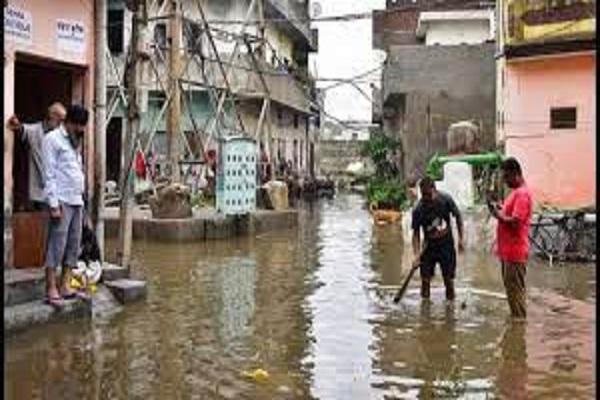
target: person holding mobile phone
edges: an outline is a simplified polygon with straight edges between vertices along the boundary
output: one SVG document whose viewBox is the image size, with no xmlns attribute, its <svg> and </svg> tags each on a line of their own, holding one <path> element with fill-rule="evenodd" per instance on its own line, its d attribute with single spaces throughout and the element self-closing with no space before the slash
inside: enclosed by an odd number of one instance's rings
<svg viewBox="0 0 600 400">
<path fill-rule="evenodd" d="M 487 202 L 490 213 L 498 222 L 497 229 L 496 252 L 501 264 L 503 280 L 512 317 L 516 319 L 526 319 L 526 284 L 525 280 L 529 250 L 529 231 L 533 209 L 533 200 L 532 195 L 524 180 L 520 164 L 516 159 L 511 157 L 504 160 L 501 166 L 502 175 L 504 183 L 512 190 L 501 205 L 489 196 Z"/>
</svg>

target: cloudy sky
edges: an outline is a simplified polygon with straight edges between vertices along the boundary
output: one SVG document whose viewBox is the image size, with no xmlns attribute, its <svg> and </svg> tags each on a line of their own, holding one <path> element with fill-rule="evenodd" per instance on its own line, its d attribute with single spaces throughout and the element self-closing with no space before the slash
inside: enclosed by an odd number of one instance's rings
<svg viewBox="0 0 600 400">
<path fill-rule="evenodd" d="M 319 51 L 311 57 L 310 65 L 313 72 L 320 78 L 350 78 L 377 67 L 384 60 L 381 52 L 372 50 L 372 19 L 353 20 L 355 21 L 333 22 L 323 21 L 312 24 L 319 30 Z M 348 84 L 326 91 L 325 111 L 342 120 L 350 120 L 371 121 L 371 103 L 357 90 Z M 311 0 L 311 10 L 315 9 L 315 3 L 319 3 L 322 11 L 320 17 L 365 12 L 385 8 L 385 0 Z M 370 97 L 371 93 L 369 82 L 364 82 L 359 85 Z M 379 85 L 379 73 L 369 75 L 370 80 Z M 319 82 L 318 87 L 332 86 L 332 82 Z"/>
</svg>

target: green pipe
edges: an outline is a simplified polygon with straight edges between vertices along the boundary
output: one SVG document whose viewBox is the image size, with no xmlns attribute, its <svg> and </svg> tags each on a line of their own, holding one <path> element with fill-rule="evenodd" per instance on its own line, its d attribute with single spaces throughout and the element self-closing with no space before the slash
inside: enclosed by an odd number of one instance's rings
<svg viewBox="0 0 600 400">
<path fill-rule="evenodd" d="M 427 166 L 426 171 L 427 175 L 436 180 L 441 180 L 443 177 L 443 167 L 446 163 L 454 161 L 465 162 L 473 166 L 477 166 L 498 167 L 503 159 L 502 153 L 494 152 L 487 152 L 489 153 L 472 154 L 448 156 L 441 156 L 437 153 L 432 157 Z"/>
</svg>

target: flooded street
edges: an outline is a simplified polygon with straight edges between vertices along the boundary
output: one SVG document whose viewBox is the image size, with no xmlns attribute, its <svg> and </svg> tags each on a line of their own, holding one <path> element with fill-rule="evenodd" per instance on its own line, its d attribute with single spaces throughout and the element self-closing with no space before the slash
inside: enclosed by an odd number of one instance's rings
<svg viewBox="0 0 600 400">
<path fill-rule="evenodd" d="M 392 302 L 394 291 L 404 278 L 411 258 L 410 242 L 402 237 L 402 226 L 374 226 L 360 196 L 340 195 L 336 199 L 302 207 L 298 229 L 275 232 L 252 238 L 176 245 L 136 241 L 134 248 L 134 274 L 148 281 L 148 299 L 108 318 L 38 328 L 5 340 L 5 399 L 339 399 L 466 398 L 470 399 L 519 398 L 590 399 L 595 395 L 595 267 L 591 265 L 553 267 L 533 261 L 528 270 L 529 318 L 527 324 L 508 324 L 508 311 L 497 263 L 482 244 L 468 243 L 466 254 L 459 256 L 456 285 L 458 294 L 454 307 L 446 304 L 439 269 L 434 279 L 430 303 L 422 303 L 418 294 L 419 280 L 417 275 L 399 306 Z M 254 382 L 241 374 L 261 367 L 270 374 L 265 382 Z"/>
</svg>

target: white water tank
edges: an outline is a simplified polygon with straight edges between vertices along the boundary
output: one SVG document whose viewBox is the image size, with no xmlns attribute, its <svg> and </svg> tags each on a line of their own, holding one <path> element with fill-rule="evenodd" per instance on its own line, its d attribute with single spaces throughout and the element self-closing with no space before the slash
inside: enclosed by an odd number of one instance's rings
<svg viewBox="0 0 600 400">
<path fill-rule="evenodd" d="M 459 162 L 453 161 L 445 164 L 443 171 L 443 180 L 435 182 L 437 190 L 445 192 L 451 195 L 458 207 L 461 211 L 474 206 L 475 188 L 474 189 L 473 171 L 472 166 L 465 162 Z"/>
</svg>

